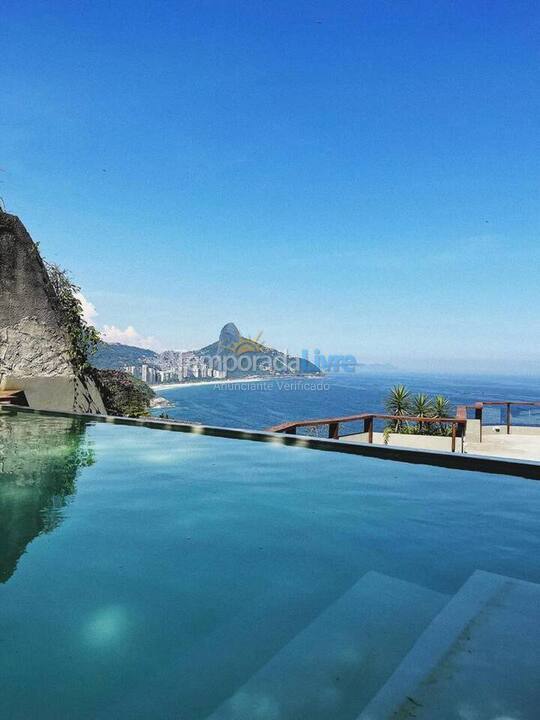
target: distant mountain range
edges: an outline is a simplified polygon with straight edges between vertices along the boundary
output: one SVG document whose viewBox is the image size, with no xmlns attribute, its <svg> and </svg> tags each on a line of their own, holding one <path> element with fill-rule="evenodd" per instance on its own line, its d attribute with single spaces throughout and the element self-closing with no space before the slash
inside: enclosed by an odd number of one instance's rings
<svg viewBox="0 0 540 720">
<path fill-rule="evenodd" d="M 175 371 L 188 356 L 203 361 L 218 357 L 225 363 L 230 363 L 231 368 L 240 357 L 249 362 L 249 369 L 244 370 L 240 367 L 227 370 L 227 377 L 243 377 L 251 375 L 266 376 L 273 376 L 277 374 L 320 374 L 320 368 L 312 362 L 303 358 L 288 355 L 241 335 L 237 327 L 232 323 L 228 323 L 222 329 L 218 341 L 197 350 L 183 352 L 170 350 L 159 353 L 152 350 L 118 343 L 100 343 L 97 351 L 92 358 L 92 363 L 95 367 L 103 369 L 121 369 L 127 366 L 139 367 L 144 364 L 163 371 Z M 363 371 L 389 371 L 397 368 L 388 364 L 369 364 L 357 363 L 357 369 Z"/>
<path fill-rule="evenodd" d="M 286 354 L 241 335 L 237 327 L 232 323 L 228 323 L 222 328 L 219 338 L 216 342 L 197 350 L 183 352 L 170 350 L 159 353 L 151 350 L 122 344 L 101 342 L 92 358 L 92 364 L 99 369 L 121 369 L 127 366 L 140 366 L 144 364 L 163 371 L 176 371 L 187 358 L 204 363 L 221 362 L 226 371 L 226 377 L 238 378 L 250 376 L 265 376 L 311 374 L 320 374 L 320 369 L 309 360 Z"/>
<path fill-rule="evenodd" d="M 144 364 L 159 367 L 159 354 L 151 350 L 123 344 L 119 343 L 112 343 L 100 342 L 97 351 L 91 358 L 91 362 L 93 366 L 99 369 L 121 369 L 126 366 L 138 366 Z"/>
<path fill-rule="evenodd" d="M 310 361 L 296 356 L 289 356 L 284 353 L 260 343 L 256 340 L 242 336 L 234 323 L 228 323 L 221 329 L 219 340 L 192 353 L 197 357 L 203 359 L 219 358 L 227 371 L 227 377 L 239 378 L 252 375 L 263 376 L 310 374 L 321 374 L 320 368 Z"/>
</svg>

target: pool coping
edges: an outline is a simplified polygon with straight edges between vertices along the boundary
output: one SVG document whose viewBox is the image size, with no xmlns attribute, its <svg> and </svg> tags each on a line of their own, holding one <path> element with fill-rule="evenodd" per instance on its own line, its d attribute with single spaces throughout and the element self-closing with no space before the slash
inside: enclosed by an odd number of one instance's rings
<svg viewBox="0 0 540 720">
<path fill-rule="evenodd" d="M 411 448 L 354 443 L 345 441 L 246 429 L 204 425 L 174 421 L 156 418 L 132 418 L 116 416 L 35 409 L 16 405 L 0 405 L 0 414 L 33 414 L 42 416 L 76 418 L 97 422 L 213 436 L 232 439 L 256 441 L 351 454 L 394 461 L 503 475 L 517 476 L 529 479 L 540 480 L 540 463 L 523 460 L 439 451 L 434 451 Z"/>
</svg>

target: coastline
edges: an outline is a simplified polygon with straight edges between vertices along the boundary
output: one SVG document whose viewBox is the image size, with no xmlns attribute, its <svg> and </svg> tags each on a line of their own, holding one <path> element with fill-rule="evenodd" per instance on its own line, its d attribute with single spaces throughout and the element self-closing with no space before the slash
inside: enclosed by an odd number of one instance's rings
<svg viewBox="0 0 540 720">
<path fill-rule="evenodd" d="M 194 387 L 211 385 L 234 384 L 245 382 L 261 382 L 274 380 L 276 378 L 265 378 L 255 377 L 257 378 L 227 379 L 190 382 L 165 384 L 154 384 L 150 385 L 151 389 L 155 391 L 162 390 L 168 390 L 180 388 Z"/>
<path fill-rule="evenodd" d="M 165 391 L 180 388 L 194 387 L 212 385 L 236 384 L 258 382 L 269 382 L 277 380 L 292 380 L 302 378 L 308 379 L 321 376 L 301 375 L 290 375 L 285 378 L 273 377 L 256 377 L 234 378 L 215 380 L 164 384 L 154 384 L 150 385 L 151 389 L 155 391 Z"/>
</svg>

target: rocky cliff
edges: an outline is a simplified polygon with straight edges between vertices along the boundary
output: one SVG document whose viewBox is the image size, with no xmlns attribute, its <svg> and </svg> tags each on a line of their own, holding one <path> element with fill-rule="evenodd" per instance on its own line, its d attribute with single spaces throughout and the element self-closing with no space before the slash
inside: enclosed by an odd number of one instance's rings
<svg viewBox="0 0 540 720">
<path fill-rule="evenodd" d="M 23 389 L 30 405 L 36 408 L 105 413 L 105 409 L 98 390 L 93 381 L 82 376 L 74 370 L 70 357 L 70 338 L 63 324 L 62 312 L 38 249 L 21 221 L 15 216 L 0 212 L 0 389 Z"/>
</svg>

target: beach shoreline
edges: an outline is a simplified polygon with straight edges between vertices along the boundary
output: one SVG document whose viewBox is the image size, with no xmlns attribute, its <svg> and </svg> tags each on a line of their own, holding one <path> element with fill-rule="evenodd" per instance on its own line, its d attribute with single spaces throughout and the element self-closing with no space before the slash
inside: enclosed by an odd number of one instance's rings
<svg viewBox="0 0 540 720">
<path fill-rule="evenodd" d="M 155 391 L 162 390 L 168 390 L 180 388 L 197 387 L 211 385 L 234 384 L 249 382 L 260 382 L 272 380 L 276 378 L 263 378 L 258 377 L 254 378 L 232 379 L 214 380 L 178 383 L 164 384 L 153 384 L 149 386 Z"/>
<path fill-rule="evenodd" d="M 321 376 L 289 375 L 284 378 L 276 377 L 255 377 L 233 378 L 218 380 L 214 380 L 190 382 L 163 384 L 154 384 L 150 385 L 151 389 L 157 392 L 170 390 L 179 388 L 196 387 L 211 385 L 240 384 L 258 382 L 269 382 L 277 380 L 289 380 L 307 379 Z"/>
</svg>

